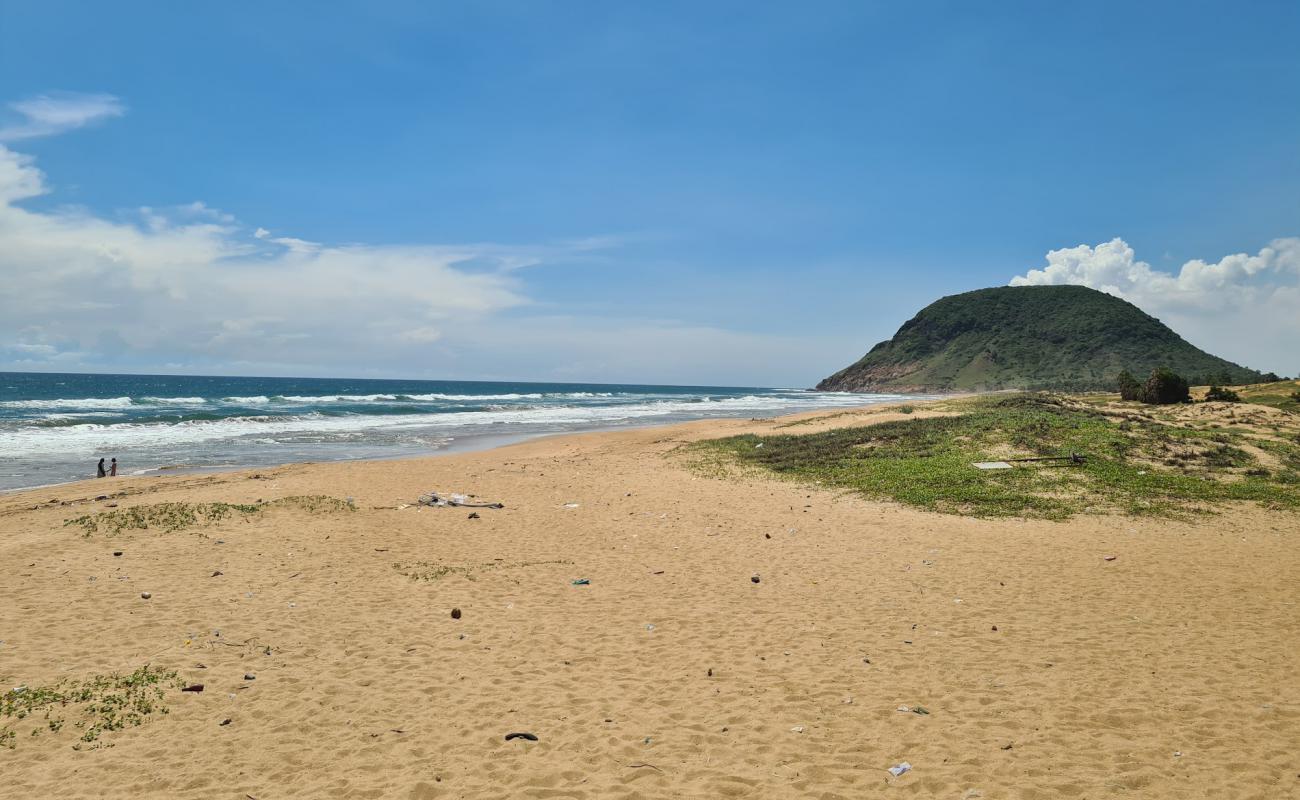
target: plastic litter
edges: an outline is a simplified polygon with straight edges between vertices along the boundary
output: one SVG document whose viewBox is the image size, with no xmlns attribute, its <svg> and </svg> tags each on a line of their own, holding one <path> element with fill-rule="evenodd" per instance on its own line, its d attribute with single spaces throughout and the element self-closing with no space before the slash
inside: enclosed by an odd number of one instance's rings
<svg viewBox="0 0 1300 800">
<path fill-rule="evenodd" d="M 889 768 L 888 770 L 894 777 L 898 777 L 912 770 L 912 765 L 909 763 L 904 761 L 899 764 Z"/>
<path fill-rule="evenodd" d="M 803 733 L 805 729 L 804 726 L 795 726 L 790 729 L 792 733 Z"/>
<path fill-rule="evenodd" d="M 507 734 L 504 738 L 507 742 L 516 739 L 523 739 L 529 741 L 538 741 L 538 737 L 532 733 L 524 732 L 515 732 Z"/>
<path fill-rule="evenodd" d="M 437 492 L 431 492 L 420 495 L 417 501 L 417 505 L 436 507 L 446 507 L 444 506 L 500 509 L 505 507 L 502 503 L 481 503 L 469 502 L 469 497 L 463 494 L 455 493 L 444 496 Z"/>
<path fill-rule="evenodd" d="M 590 585 L 590 579 L 585 578 L 582 578 L 571 581 L 573 586 L 585 586 Z"/>
</svg>

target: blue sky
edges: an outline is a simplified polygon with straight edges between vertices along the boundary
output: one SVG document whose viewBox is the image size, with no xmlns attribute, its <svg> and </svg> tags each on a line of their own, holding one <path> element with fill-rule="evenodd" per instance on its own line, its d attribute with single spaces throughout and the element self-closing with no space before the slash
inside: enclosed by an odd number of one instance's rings
<svg viewBox="0 0 1300 800">
<path fill-rule="evenodd" d="M 1204 348 L 1249 365 L 1293 375 L 1300 294 L 1300 3 L 1270 3 L 411 3 L 73 3 L 0 1 L 0 105 L 0 146 L 11 162 L 10 180 L 40 187 L 10 192 L 0 230 L 25 232 L 0 263 L 15 290 L 0 322 L 0 368 L 808 385 L 854 359 L 937 296 L 1022 279 L 1088 283 L 1134 300 Z"/>
</svg>

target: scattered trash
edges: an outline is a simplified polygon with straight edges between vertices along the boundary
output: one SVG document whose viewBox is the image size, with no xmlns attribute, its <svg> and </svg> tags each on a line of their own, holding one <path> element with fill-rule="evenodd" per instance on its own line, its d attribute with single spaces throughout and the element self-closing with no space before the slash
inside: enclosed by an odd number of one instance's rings
<svg viewBox="0 0 1300 800">
<path fill-rule="evenodd" d="M 983 470 L 991 470 L 1012 469 L 1012 465 L 1004 461 L 992 461 L 990 462 L 975 462 L 972 464 L 975 468 Z"/>
<path fill-rule="evenodd" d="M 231 718 L 225 718 L 218 724 L 221 726 L 225 726 L 231 724 L 232 721 Z"/>
<path fill-rule="evenodd" d="M 204 684 L 194 684 L 182 688 L 182 692 L 200 693 L 204 691 Z"/>
<path fill-rule="evenodd" d="M 538 737 L 532 733 L 524 732 L 513 732 L 505 735 L 505 741 L 510 741 L 516 739 L 523 739 L 529 741 L 538 741 Z"/>
<path fill-rule="evenodd" d="M 119 550 L 113 552 L 113 556 L 118 557 L 122 556 L 123 555 L 123 551 Z"/>
<path fill-rule="evenodd" d="M 472 512 L 468 515 L 468 519 L 479 519 L 481 518 L 478 512 Z"/>
<path fill-rule="evenodd" d="M 1177 758 L 1181 758 L 1184 754 L 1180 751 L 1176 751 L 1173 753 L 1173 757 Z"/>
<path fill-rule="evenodd" d="M 1014 744 L 1015 743 L 1009 743 L 1001 747 L 1002 750 L 1007 751 L 1011 750 L 1013 748 Z"/>
<path fill-rule="evenodd" d="M 243 677 L 245 681 L 250 681 L 255 680 L 256 675 L 250 672 L 246 672 Z"/>
<path fill-rule="evenodd" d="M 455 620 L 461 619 L 462 613 L 460 608 L 456 607 L 451 610 L 451 618 Z"/>
<path fill-rule="evenodd" d="M 755 445 L 755 449 L 759 449 L 763 447 L 765 443 L 759 443 Z"/>
<path fill-rule="evenodd" d="M 912 765 L 909 763 L 904 761 L 899 764 L 889 768 L 888 770 L 894 777 L 898 777 L 912 770 Z"/>
<path fill-rule="evenodd" d="M 15 687 L 11 690 L 11 694 L 16 695 L 21 695 L 27 691 L 27 686 L 19 686 Z"/>
<path fill-rule="evenodd" d="M 590 585 L 590 579 L 584 578 L 572 580 L 572 586 L 585 586 Z"/>
<path fill-rule="evenodd" d="M 215 577 L 222 576 L 224 573 L 218 570 L 212 573 L 210 577 Z"/>
<path fill-rule="evenodd" d="M 919 715 L 929 715 L 930 713 L 927 709 L 922 706 L 917 706 L 912 709 L 912 713 Z"/>
<path fill-rule="evenodd" d="M 151 593 L 146 591 L 141 593 L 141 598 L 147 600 L 151 598 L 152 597 Z"/>
<path fill-rule="evenodd" d="M 655 625 L 651 624 L 647 624 L 646 626 L 646 630 L 652 632 L 655 630 Z"/>
<path fill-rule="evenodd" d="M 572 509 L 580 507 L 580 504 L 571 502 L 572 503 L 564 503 L 563 507 L 568 509 Z"/>
<path fill-rule="evenodd" d="M 1117 559 L 1117 556 L 1113 555 L 1108 555 L 1103 557 L 1103 560 L 1108 562 L 1113 561 Z"/>
<path fill-rule="evenodd" d="M 802 726 L 795 726 L 790 729 L 792 733 L 803 733 L 806 727 Z"/>
<path fill-rule="evenodd" d="M 910 707 L 906 705 L 900 705 L 896 710 L 902 713 L 906 713 L 911 711 Z"/>
<path fill-rule="evenodd" d="M 473 503 L 468 501 L 469 497 L 463 494 L 454 493 L 446 496 L 442 495 L 437 492 L 430 492 L 419 496 L 416 504 L 424 506 L 439 507 L 445 506 L 500 509 L 505 507 L 502 503 Z"/>
</svg>

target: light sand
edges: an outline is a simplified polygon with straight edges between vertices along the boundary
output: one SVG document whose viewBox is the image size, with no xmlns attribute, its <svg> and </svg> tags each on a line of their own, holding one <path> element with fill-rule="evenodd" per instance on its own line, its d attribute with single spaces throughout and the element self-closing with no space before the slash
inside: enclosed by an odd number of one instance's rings
<svg viewBox="0 0 1300 800">
<path fill-rule="evenodd" d="M 218 475 L 94 481 L 0 497 L 0 687 L 44 684 L 152 663 L 207 685 L 204 694 L 169 694 L 170 713 L 101 739 L 112 747 L 75 751 L 76 730 L 26 736 L 0 752 L 0 797 L 352 797 L 1281 798 L 1300 794 L 1300 551 L 1296 516 L 1249 508 L 1193 522 L 1086 516 L 1067 523 L 971 519 L 932 514 L 762 477 L 722 480 L 693 473 L 672 450 L 691 438 L 775 427 L 773 422 L 716 421 L 542 440 L 486 452 L 418 460 L 292 466 Z M 244 501 L 307 494 L 355 497 L 359 512 L 321 515 L 286 509 L 182 532 L 133 531 L 83 538 L 63 520 L 107 505 L 93 496 L 121 492 L 120 506 L 168 501 Z M 506 504 L 503 510 L 395 508 L 432 489 L 467 492 Z M 405 578 L 392 565 L 418 561 L 476 568 L 428 583 Z M 889 415 L 876 408 L 789 430 L 799 432 Z M 915 769 L 898 779 L 885 770 L 903 760 Z M 533 732 L 539 742 L 503 741 L 513 731 Z M 898 706 L 924 706 L 931 714 L 900 713 Z"/>
</svg>

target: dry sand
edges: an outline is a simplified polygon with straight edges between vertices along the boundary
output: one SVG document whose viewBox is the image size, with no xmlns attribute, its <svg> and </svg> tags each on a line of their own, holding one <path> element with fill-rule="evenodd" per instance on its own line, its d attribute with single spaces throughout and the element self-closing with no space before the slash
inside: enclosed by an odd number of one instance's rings
<svg viewBox="0 0 1300 800">
<path fill-rule="evenodd" d="M 762 477 L 722 480 L 692 472 L 674 448 L 697 437 L 772 428 L 772 422 L 716 421 L 542 440 L 486 452 L 419 460 L 307 465 L 215 475 L 96 481 L 0 496 L 0 687 L 35 686 L 154 664 L 206 685 L 203 694 L 168 694 L 170 713 L 101 737 L 108 747 L 74 750 L 76 729 L 30 736 L 31 720 L 7 721 L 20 733 L 12 750 L 0 748 L 0 795 L 7 797 L 351 797 L 1280 798 L 1300 793 L 1300 620 L 1297 517 L 1250 508 L 1194 522 L 1087 516 L 1068 523 L 941 516 Z M 133 531 L 84 538 L 63 520 L 95 509 L 170 501 L 250 501 L 305 494 L 354 497 L 360 511 L 315 515 L 291 508 L 179 532 Z M 434 488 L 505 502 L 504 510 L 397 507 Z M 420 561 L 470 569 L 425 582 L 405 577 L 393 565 Z M 804 430 L 888 416 L 878 409 L 828 417 Z M 895 779 L 885 770 L 904 760 L 914 769 Z M 537 743 L 502 738 L 515 730 L 536 734 Z"/>
</svg>

